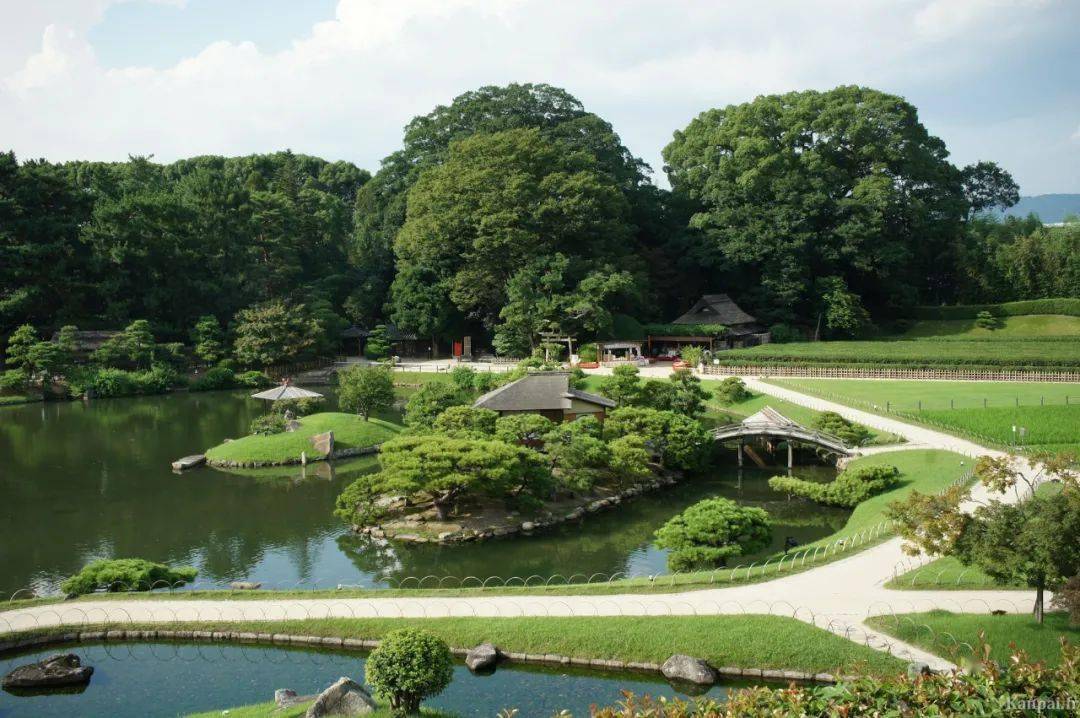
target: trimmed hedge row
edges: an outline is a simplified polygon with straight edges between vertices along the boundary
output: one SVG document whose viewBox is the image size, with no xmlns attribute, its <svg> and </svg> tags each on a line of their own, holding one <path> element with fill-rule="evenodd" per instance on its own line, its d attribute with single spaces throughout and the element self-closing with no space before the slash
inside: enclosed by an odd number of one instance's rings
<svg viewBox="0 0 1080 718">
<path fill-rule="evenodd" d="M 994 304 L 957 305 L 953 306 L 931 306 L 915 307 L 912 311 L 910 318 L 932 320 L 956 320 L 975 319 L 979 312 L 986 311 L 997 317 L 1033 315 L 1059 315 L 1080 316 L 1080 298 L 1052 298 L 1050 299 L 1027 300 Z"/>
</svg>

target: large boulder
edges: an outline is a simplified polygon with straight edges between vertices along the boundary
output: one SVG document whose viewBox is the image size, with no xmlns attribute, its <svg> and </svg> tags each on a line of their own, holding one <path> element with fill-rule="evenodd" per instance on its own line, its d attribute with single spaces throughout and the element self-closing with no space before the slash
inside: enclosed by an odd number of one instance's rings
<svg viewBox="0 0 1080 718">
<path fill-rule="evenodd" d="M 36 663 L 18 667 L 5 676 L 2 681 L 2 689 L 44 689 L 84 684 L 89 682 L 94 670 L 92 666 L 83 666 L 80 659 L 76 654 L 55 654 Z"/>
<path fill-rule="evenodd" d="M 494 668 L 497 663 L 500 656 L 500 651 L 495 645 L 489 642 L 485 642 L 468 651 L 465 661 L 468 668 L 473 671 L 482 671 Z"/>
<path fill-rule="evenodd" d="M 680 654 L 676 654 L 669 657 L 660 668 L 662 673 L 668 680 L 682 681 L 699 685 L 711 685 L 717 681 L 717 673 L 703 660 Z"/>
<path fill-rule="evenodd" d="M 346 677 L 342 677 L 317 696 L 312 704 L 305 713 L 305 718 L 321 718 L 325 716 L 356 716 L 372 713 L 378 706 L 372 697 L 363 686 Z"/>
</svg>

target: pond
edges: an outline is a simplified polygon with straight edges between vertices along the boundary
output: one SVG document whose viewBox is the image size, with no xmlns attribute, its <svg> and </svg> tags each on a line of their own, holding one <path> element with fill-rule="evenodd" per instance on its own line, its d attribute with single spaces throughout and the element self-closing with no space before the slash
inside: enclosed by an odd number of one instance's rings
<svg viewBox="0 0 1080 718">
<path fill-rule="evenodd" d="M 331 514 L 335 497 L 346 484 L 377 466 L 374 458 L 273 469 L 227 472 L 205 467 L 179 474 L 171 471 L 170 461 L 244 434 L 251 420 L 266 408 L 242 392 L 180 393 L 164 396 L 0 407 L 0 513 L 6 532 L 0 547 L 0 591 L 7 595 L 25 587 L 47 592 L 87 562 L 100 557 L 135 557 L 199 567 L 198 586 L 220 586 L 243 579 L 262 581 L 266 587 L 359 585 L 379 587 L 408 576 L 509 576 L 634 573 L 664 573 L 666 554 L 651 545 L 651 535 L 663 522 L 697 500 L 717 494 L 768 509 L 774 516 L 774 551 L 790 536 L 803 543 L 828 535 L 843 525 L 848 513 L 789 500 L 769 490 L 765 480 L 783 469 L 747 469 L 740 475 L 730 451 L 718 453 L 718 463 L 708 475 L 627 503 L 619 508 L 531 536 L 456 546 L 396 546 L 353 535 Z M 801 477 L 826 479 L 834 473 L 825 466 L 795 469 Z"/>
<path fill-rule="evenodd" d="M 75 653 L 95 669 L 89 685 L 81 692 L 41 695 L 15 695 L 0 690 L 0 716 L 7 718 L 31 717 L 109 716 L 113 718 L 146 718 L 183 716 L 190 713 L 222 709 L 272 700 L 276 688 L 291 688 L 301 695 L 314 695 L 343 675 L 363 683 L 365 657 L 363 653 L 220 644 L 153 643 L 75 644 L 0 658 L 0 673 L 62 651 Z M 621 690 L 671 697 L 682 694 L 656 674 L 505 664 L 488 676 L 474 675 L 462 664 L 455 664 L 453 681 L 443 693 L 424 703 L 465 718 L 480 716 L 490 718 L 505 708 L 518 708 L 520 716 L 550 716 L 564 708 L 576 716 L 587 715 L 590 704 L 611 704 L 621 699 Z M 749 686 L 749 682 L 735 681 L 714 685 L 707 694 L 721 700 L 731 690 Z"/>
</svg>

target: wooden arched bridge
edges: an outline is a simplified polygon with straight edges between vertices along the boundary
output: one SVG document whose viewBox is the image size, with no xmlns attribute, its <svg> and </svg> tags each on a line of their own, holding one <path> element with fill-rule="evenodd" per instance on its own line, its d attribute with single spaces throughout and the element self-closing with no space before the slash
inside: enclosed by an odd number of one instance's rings
<svg viewBox="0 0 1080 718">
<path fill-rule="evenodd" d="M 807 428 L 789 419 L 770 407 L 767 406 L 741 422 L 717 427 L 714 431 L 715 440 L 721 442 L 739 441 L 739 466 L 743 466 L 744 440 L 761 438 L 784 440 L 788 445 L 788 468 L 793 466 L 793 443 L 802 443 L 818 446 L 842 456 L 850 456 L 855 452 L 839 438 L 833 435 Z M 751 457 L 759 464 L 763 463 L 751 452 Z"/>
</svg>

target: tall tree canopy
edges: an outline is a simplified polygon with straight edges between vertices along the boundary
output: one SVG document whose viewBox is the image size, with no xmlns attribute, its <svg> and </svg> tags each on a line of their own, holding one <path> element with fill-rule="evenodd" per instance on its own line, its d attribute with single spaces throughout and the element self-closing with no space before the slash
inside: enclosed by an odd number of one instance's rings
<svg viewBox="0 0 1080 718">
<path fill-rule="evenodd" d="M 750 102 L 706 111 L 695 119 L 663 150 L 672 187 L 694 205 L 690 226 L 698 235 L 694 253 L 702 262 L 723 274 L 723 284 L 768 318 L 813 317 L 817 311 L 813 279 L 837 275 L 870 309 L 938 298 L 950 282 L 948 258 L 967 210 L 960 170 L 948 162 L 945 145 L 919 122 L 916 109 L 901 98 L 867 88 L 846 86 L 825 92 L 809 91 L 759 97 Z"/>
<path fill-rule="evenodd" d="M 605 174 L 627 201 L 630 224 L 635 227 L 636 241 L 644 248 L 658 247 L 677 222 L 664 211 L 664 194 L 648 181 L 646 164 L 631 155 L 608 122 L 585 110 L 580 101 L 564 90 L 546 84 L 513 84 L 505 86 L 487 86 L 460 95 L 448 105 L 436 107 L 431 113 L 414 118 L 405 128 L 403 148 L 385 158 L 379 172 L 358 193 L 355 208 L 355 236 L 353 251 L 356 265 L 369 268 L 362 285 L 355 290 L 354 305 L 369 316 L 379 316 L 394 276 L 393 262 L 394 240 L 405 223 L 408 194 L 421 175 L 449 159 L 451 145 L 479 134 L 491 134 L 520 129 L 535 129 L 543 140 L 591 155 L 599 172 Z M 394 296 L 393 311 L 406 312 L 402 297 Z M 425 334 L 432 333 L 425 328 L 402 320 L 402 324 Z"/>
<path fill-rule="evenodd" d="M 619 186 L 594 155 L 561 140 L 548 139 L 538 129 L 518 129 L 478 135 L 452 143 L 446 161 L 423 172 L 409 193 L 407 219 L 394 243 L 399 273 L 393 282 L 393 321 L 408 328 L 416 313 L 429 317 L 443 316 L 448 305 L 460 312 L 459 318 L 478 321 L 488 328 L 495 327 L 508 300 L 507 284 L 522 271 L 534 276 L 555 273 L 561 292 L 588 294 L 601 279 L 589 273 L 617 274 L 615 268 L 633 265 L 633 234 L 628 203 Z M 423 327 L 436 334 L 449 330 L 450 316 L 442 327 Z M 515 301 L 525 302 L 524 291 L 515 291 Z"/>
</svg>

